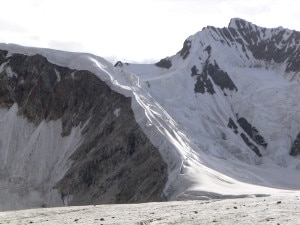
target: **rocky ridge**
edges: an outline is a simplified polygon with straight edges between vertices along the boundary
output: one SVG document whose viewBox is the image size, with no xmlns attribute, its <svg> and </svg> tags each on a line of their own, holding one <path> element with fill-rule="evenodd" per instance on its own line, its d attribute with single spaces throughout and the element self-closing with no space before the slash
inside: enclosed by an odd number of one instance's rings
<svg viewBox="0 0 300 225">
<path fill-rule="evenodd" d="M 121 203 L 153 201 L 160 201 L 165 199 L 163 191 L 167 178 L 167 166 L 158 151 L 148 139 L 136 122 L 131 107 L 131 99 L 111 90 L 106 84 L 89 71 L 71 69 L 50 63 L 46 58 L 40 55 L 27 56 L 20 54 L 8 55 L 7 51 L 0 50 L 0 105 L 2 109 L 10 109 L 15 103 L 18 107 L 18 116 L 25 118 L 37 128 L 44 121 L 61 121 L 62 130 L 60 134 L 62 138 L 70 135 L 73 129 L 80 126 L 82 139 L 80 144 L 73 152 L 67 163 L 72 165 L 57 183 L 52 185 L 46 192 L 57 188 L 64 203 L 70 205 L 110 203 Z M 6 178 L 17 176 L 13 171 L 7 171 Z M 9 148 L 7 154 L 15 154 L 16 149 Z M 1 171 L 5 170 L 6 162 L 2 162 Z M 44 204 L 35 206 L 48 206 L 47 199 L 44 199 Z M 63 156 L 65 146 L 61 146 L 61 153 Z M 39 168 L 44 171 L 49 168 Z M 41 187 L 45 181 L 41 180 Z"/>
</svg>

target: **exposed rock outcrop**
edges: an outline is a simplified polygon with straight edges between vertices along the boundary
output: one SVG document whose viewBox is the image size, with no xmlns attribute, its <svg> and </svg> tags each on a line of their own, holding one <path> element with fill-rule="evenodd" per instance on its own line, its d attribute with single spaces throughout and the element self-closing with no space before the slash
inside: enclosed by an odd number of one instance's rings
<svg viewBox="0 0 300 225">
<path fill-rule="evenodd" d="M 159 152 L 148 139 L 136 122 L 131 107 L 131 99 L 124 96 L 112 90 L 103 82 L 89 71 L 79 71 L 52 64 L 44 57 L 40 55 L 27 56 L 20 54 L 7 55 L 7 51 L 0 51 L 0 108 L 10 108 L 15 102 L 18 106 L 18 114 L 26 118 L 37 126 L 43 121 L 62 120 L 62 137 L 70 135 L 73 128 L 81 125 L 83 140 L 71 157 L 71 166 L 68 171 L 57 184 L 53 184 L 53 188 L 58 188 L 63 198 L 68 199 L 67 204 L 74 205 L 108 203 L 115 203 L 157 201 L 164 200 L 163 190 L 167 179 L 167 166 Z M 61 146 L 63 155 L 64 146 Z"/>
<path fill-rule="evenodd" d="M 166 58 L 162 59 L 158 62 L 154 64 L 156 65 L 156 66 L 168 69 L 172 66 L 172 64 L 170 60 Z"/>
<path fill-rule="evenodd" d="M 266 148 L 268 144 L 266 142 L 264 138 L 260 135 L 258 130 L 247 121 L 244 117 L 240 117 L 237 121 L 238 123 L 249 136 L 255 143 L 265 148 Z"/>
<path fill-rule="evenodd" d="M 292 156 L 296 156 L 300 154 L 300 134 L 299 132 L 296 138 L 293 143 L 292 147 L 290 151 L 290 155 Z"/>
<path fill-rule="evenodd" d="M 297 44 L 300 42 L 300 32 L 296 31 L 288 30 L 281 27 L 270 29 L 260 27 L 242 19 L 235 18 L 230 21 L 229 28 L 225 28 L 218 30 L 228 39 L 232 41 L 236 41 L 242 45 L 244 50 L 248 48 L 256 59 L 260 59 L 270 62 L 280 63 L 287 62 L 285 70 L 287 73 L 292 71 L 296 72 L 300 70 L 299 55 L 299 49 Z M 291 44 L 292 43 L 298 43 L 296 44 Z M 243 40 L 240 38 L 242 36 Z"/>
<path fill-rule="evenodd" d="M 190 53 L 191 46 L 192 48 L 191 42 L 190 40 L 186 40 L 184 43 L 182 48 L 177 54 L 179 53 L 182 58 L 185 59 L 187 58 Z"/>
</svg>

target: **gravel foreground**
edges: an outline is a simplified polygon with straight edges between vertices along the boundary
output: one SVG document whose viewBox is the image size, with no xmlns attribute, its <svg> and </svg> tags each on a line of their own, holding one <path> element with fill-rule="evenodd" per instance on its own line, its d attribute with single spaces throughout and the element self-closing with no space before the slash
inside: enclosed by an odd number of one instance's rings
<svg viewBox="0 0 300 225">
<path fill-rule="evenodd" d="M 181 201 L 153 203 L 114 205 L 104 205 L 71 207 L 49 208 L 44 208 L 16 211 L 0 212 L 0 224 L 42 224 L 46 225 L 69 224 L 136 224 L 140 225 L 145 224 L 237 224 L 273 224 L 278 225 L 285 224 L 300 224 L 300 193 L 296 194 L 290 194 L 266 197 L 213 200 Z"/>
</svg>

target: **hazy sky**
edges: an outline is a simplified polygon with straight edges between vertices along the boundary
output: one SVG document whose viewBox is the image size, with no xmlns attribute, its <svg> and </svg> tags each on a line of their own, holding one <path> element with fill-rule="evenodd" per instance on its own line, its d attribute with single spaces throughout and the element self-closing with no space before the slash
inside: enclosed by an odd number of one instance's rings
<svg viewBox="0 0 300 225">
<path fill-rule="evenodd" d="M 13 43 L 29 46 L 52 48 L 70 51 L 88 52 L 105 57 L 113 61 L 117 60 L 142 62 L 151 62 L 174 54 L 180 50 L 185 39 L 208 25 L 219 27 L 226 27 L 232 17 L 237 17 L 245 19 L 255 24 L 266 27 L 276 27 L 281 26 L 300 31 L 300 9 L 298 0 L 165 0 L 0 0 L 1 9 L 0 18 L 0 42 Z"/>
</svg>

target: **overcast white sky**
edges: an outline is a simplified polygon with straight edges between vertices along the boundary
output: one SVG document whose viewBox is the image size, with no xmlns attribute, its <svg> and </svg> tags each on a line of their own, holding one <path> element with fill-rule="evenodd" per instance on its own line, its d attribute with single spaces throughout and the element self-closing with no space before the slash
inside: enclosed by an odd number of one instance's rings
<svg viewBox="0 0 300 225">
<path fill-rule="evenodd" d="M 219 27 L 226 27 L 232 17 L 239 17 L 261 26 L 268 27 L 276 27 L 281 26 L 300 31 L 300 9 L 298 0 L 164 0 L 0 0 L 1 9 L 0 18 L 0 42 L 13 43 L 30 46 L 51 48 L 79 52 L 87 52 L 105 57 L 112 61 L 121 60 L 131 62 L 151 62 L 174 54 L 180 50 L 185 39 L 208 25 Z"/>
</svg>

